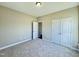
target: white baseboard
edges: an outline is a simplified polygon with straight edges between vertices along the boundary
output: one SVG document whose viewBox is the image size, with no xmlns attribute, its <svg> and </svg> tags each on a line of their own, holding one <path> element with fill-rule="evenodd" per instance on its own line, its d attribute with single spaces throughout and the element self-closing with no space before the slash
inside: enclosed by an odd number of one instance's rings
<svg viewBox="0 0 79 59">
<path fill-rule="evenodd" d="M 22 43 L 29 41 L 29 39 L 24 40 L 19 42 L 14 43 L 1 47 L 0 46 L 0 50 L 4 50 L 3 49 L 11 47 L 16 45 Z M 30 38 L 30 40 L 31 40 L 31 39 Z"/>
</svg>

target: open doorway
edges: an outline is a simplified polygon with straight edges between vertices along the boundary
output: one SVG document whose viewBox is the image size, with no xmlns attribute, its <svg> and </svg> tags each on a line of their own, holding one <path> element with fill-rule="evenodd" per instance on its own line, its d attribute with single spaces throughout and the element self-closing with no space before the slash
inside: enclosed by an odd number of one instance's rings
<svg viewBox="0 0 79 59">
<path fill-rule="evenodd" d="M 38 38 L 42 39 L 42 22 L 34 22 L 36 21 L 32 22 L 32 39 Z"/>
<path fill-rule="evenodd" d="M 38 22 L 38 38 L 42 39 L 42 22 Z"/>
</svg>

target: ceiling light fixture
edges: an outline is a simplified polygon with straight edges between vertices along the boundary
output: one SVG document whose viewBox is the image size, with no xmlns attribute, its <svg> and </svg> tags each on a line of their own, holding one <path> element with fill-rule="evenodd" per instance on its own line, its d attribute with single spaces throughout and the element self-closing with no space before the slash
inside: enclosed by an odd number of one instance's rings
<svg viewBox="0 0 79 59">
<path fill-rule="evenodd" d="M 41 2 L 36 2 L 36 6 L 39 7 L 41 6 Z"/>
</svg>

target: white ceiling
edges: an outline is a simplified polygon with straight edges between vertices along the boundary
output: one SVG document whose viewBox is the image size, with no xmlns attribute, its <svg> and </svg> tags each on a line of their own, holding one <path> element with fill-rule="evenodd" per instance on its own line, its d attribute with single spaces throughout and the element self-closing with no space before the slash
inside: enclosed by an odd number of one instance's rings
<svg viewBox="0 0 79 59">
<path fill-rule="evenodd" d="M 79 4 L 76 2 L 42 2 L 42 6 L 41 7 L 37 7 L 35 6 L 35 2 L 0 2 L 0 5 L 13 9 L 18 11 L 23 12 L 30 15 L 38 17 L 49 14 L 50 13 L 51 13 L 63 10 L 69 8 L 77 6 Z"/>
</svg>

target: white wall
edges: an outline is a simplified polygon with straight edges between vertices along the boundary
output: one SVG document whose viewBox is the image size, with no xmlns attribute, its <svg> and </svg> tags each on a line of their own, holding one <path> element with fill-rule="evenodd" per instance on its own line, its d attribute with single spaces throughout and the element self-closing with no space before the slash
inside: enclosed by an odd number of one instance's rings
<svg viewBox="0 0 79 59">
<path fill-rule="evenodd" d="M 19 12 L 15 11 L 5 7 L 0 6 L 0 47 L 6 46 L 6 45 L 21 41 L 29 39 L 30 40 L 31 40 L 32 30 L 32 21 L 36 18 L 32 16 L 29 16 L 29 15 Z"/>
<path fill-rule="evenodd" d="M 76 31 L 74 32 L 75 40 L 74 38 L 75 42 L 73 43 L 78 43 L 78 7 L 74 7 L 69 9 L 68 9 L 54 13 L 40 17 L 38 18 L 38 22 L 42 22 L 43 24 L 42 31 L 43 29 L 42 33 L 43 31 L 43 39 L 50 41 L 51 38 L 52 40 L 52 20 L 57 19 L 61 20 L 61 19 L 65 18 L 69 18 L 70 17 L 75 20 L 77 20 L 74 22 L 76 22 L 75 26 L 76 24 Z"/>
</svg>

